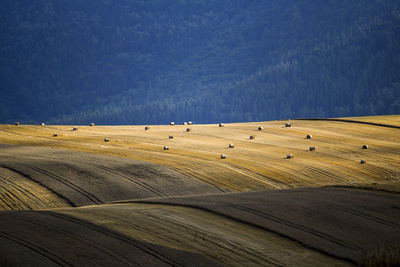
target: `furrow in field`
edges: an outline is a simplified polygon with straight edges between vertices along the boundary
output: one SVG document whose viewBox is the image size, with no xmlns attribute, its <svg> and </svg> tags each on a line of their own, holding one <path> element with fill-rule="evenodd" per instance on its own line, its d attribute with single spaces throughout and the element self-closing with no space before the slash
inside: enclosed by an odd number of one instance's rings
<svg viewBox="0 0 400 267">
<path fill-rule="evenodd" d="M 214 195 L 159 199 L 136 201 L 136 203 L 147 203 L 173 205 L 201 209 L 269 231 L 276 233 L 307 246 L 327 254 L 354 262 L 359 264 L 363 254 L 380 246 L 396 246 L 400 237 L 400 215 L 398 211 L 399 195 L 380 192 L 372 192 L 368 190 L 356 190 L 333 188 L 302 188 L 259 192 L 237 193 Z"/>
<path fill-rule="evenodd" d="M 36 263 L 45 258 L 52 260 L 52 264 L 42 260 L 41 266 L 51 266 L 55 264 L 63 266 L 81 266 L 85 265 L 102 266 L 120 265 L 129 266 L 187 266 L 195 263 L 201 266 L 218 266 L 218 264 L 205 257 L 194 253 L 172 249 L 143 242 L 98 225 L 63 214 L 45 211 L 37 212 L 16 211 L 10 212 L 2 211 L 0 215 L 0 245 L 13 243 L 6 247 L 2 246 L 0 253 L 0 259 L 6 262 L 11 262 L 17 265 L 30 262 Z"/>
<path fill-rule="evenodd" d="M 99 224 L 144 241 L 179 249 L 187 250 L 205 255 L 217 261 L 230 266 L 242 266 L 248 264 L 256 266 L 284 266 L 296 263 L 305 266 L 312 266 L 315 261 L 319 262 L 320 266 L 330 266 L 335 265 L 346 266 L 346 262 L 325 255 L 302 246 L 290 240 L 264 230 L 204 211 L 188 208 L 164 205 L 132 204 L 125 204 L 121 205 L 106 205 L 87 207 L 75 209 L 64 209 L 55 211 L 70 215 Z"/>
<path fill-rule="evenodd" d="M 20 172 L 14 170 L 3 165 L 0 169 L 0 197 L 1 201 L 0 203 L 1 209 L 9 209 L 13 210 L 24 209 L 37 209 L 61 207 L 66 207 L 71 206 L 69 202 L 64 199 L 63 197 L 51 190 L 50 190 L 39 183 L 24 175 Z"/>
</svg>

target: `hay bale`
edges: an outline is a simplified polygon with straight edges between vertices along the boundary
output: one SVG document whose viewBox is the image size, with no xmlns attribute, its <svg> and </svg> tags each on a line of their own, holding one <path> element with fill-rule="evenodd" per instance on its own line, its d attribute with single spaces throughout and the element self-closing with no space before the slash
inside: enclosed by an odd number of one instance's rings
<svg viewBox="0 0 400 267">
<path fill-rule="evenodd" d="M 169 147 L 168 146 L 164 146 L 163 150 L 164 149 L 165 150 L 169 150 Z"/>
<path fill-rule="evenodd" d="M 366 161 L 362 159 L 361 161 L 360 159 L 360 164 L 365 164 L 366 162 Z"/>
<path fill-rule="evenodd" d="M 251 139 L 255 139 L 255 137 L 256 136 L 252 135 L 248 138 Z"/>
<path fill-rule="evenodd" d="M 46 124 L 42 122 L 42 123 L 39 124 L 42 126 L 44 126 Z"/>
<path fill-rule="evenodd" d="M 149 126 L 145 126 L 145 130 L 149 130 L 151 128 Z"/>
<path fill-rule="evenodd" d="M 258 131 L 262 131 L 263 129 L 263 127 L 261 125 L 259 128 L 258 126 Z"/>
<path fill-rule="evenodd" d="M 104 142 L 109 142 L 110 141 L 109 138 L 104 138 Z"/>
<path fill-rule="evenodd" d="M 305 137 L 308 139 L 312 139 L 312 135 L 310 134 L 309 134 Z"/>
<path fill-rule="evenodd" d="M 187 122 L 183 122 L 183 125 L 187 125 L 188 123 Z"/>
<path fill-rule="evenodd" d="M 174 126 L 175 124 L 175 122 L 170 122 L 170 126 Z"/>
<path fill-rule="evenodd" d="M 234 144 L 229 144 L 228 148 L 229 147 L 230 148 L 234 148 Z"/>
<path fill-rule="evenodd" d="M 193 124 L 192 121 L 188 121 L 188 125 L 192 125 Z"/>
<path fill-rule="evenodd" d="M 186 132 L 190 132 L 191 130 L 191 128 L 186 128 Z"/>
<path fill-rule="evenodd" d="M 226 159 L 226 155 L 225 154 L 221 154 L 220 158 L 221 156 L 221 159 Z"/>
<path fill-rule="evenodd" d="M 56 137 L 58 136 L 58 133 L 54 133 L 53 136 Z"/>
<path fill-rule="evenodd" d="M 291 123 L 287 123 L 286 122 L 285 127 L 291 127 Z"/>
<path fill-rule="evenodd" d="M 295 158 L 294 157 L 294 155 L 292 154 L 287 154 L 286 158 L 289 159 Z"/>
<path fill-rule="evenodd" d="M 224 123 L 219 123 L 219 127 L 224 127 Z"/>
<path fill-rule="evenodd" d="M 77 131 L 78 129 L 78 127 L 73 127 L 73 131 Z"/>
<path fill-rule="evenodd" d="M 16 126 L 20 125 L 20 122 L 15 122 L 14 125 L 16 125 Z"/>
<path fill-rule="evenodd" d="M 174 138 L 173 135 L 169 135 L 169 139 L 173 139 Z"/>
<path fill-rule="evenodd" d="M 88 125 L 92 126 L 95 126 L 95 124 L 93 122 Z"/>
<path fill-rule="evenodd" d="M 310 146 L 312 147 L 309 147 L 309 151 L 315 151 L 315 147 L 314 146 Z"/>
<path fill-rule="evenodd" d="M 368 145 L 364 144 L 362 147 L 362 149 L 368 149 Z"/>
</svg>

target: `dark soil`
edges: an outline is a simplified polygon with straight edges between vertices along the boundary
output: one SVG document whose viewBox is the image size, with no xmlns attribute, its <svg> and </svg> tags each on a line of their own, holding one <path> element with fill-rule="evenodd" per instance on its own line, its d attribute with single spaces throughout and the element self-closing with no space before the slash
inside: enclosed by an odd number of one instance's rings
<svg viewBox="0 0 400 267">
<path fill-rule="evenodd" d="M 213 266 L 218 265 L 207 258 L 194 253 L 172 249 L 135 240 L 106 228 L 65 215 L 46 211 L 1 211 L 0 216 L 0 266 L 89 266 L 135 266 Z"/>
<path fill-rule="evenodd" d="M 356 263 L 360 263 L 363 254 L 371 250 L 378 248 L 394 247 L 400 245 L 400 195 L 382 192 L 376 192 L 369 190 L 359 190 L 335 188 L 304 188 L 299 189 L 241 193 L 234 193 L 204 196 L 171 198 L 148 200 L 137 202 L 168 204 L 193 207 L 209 211 L 277 233 L 327 254 Z"/>
</svg>

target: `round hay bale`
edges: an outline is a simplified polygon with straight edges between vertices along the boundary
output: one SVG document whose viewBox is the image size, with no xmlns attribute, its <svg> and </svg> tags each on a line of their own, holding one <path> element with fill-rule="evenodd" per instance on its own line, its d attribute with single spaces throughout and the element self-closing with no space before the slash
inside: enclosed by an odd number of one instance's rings
<svg viewBox="0 0 400 267">
<path fill-rule="evenodd" d="M 88 125 L 92 126 L 95 126 L 95 124 L 93 122 Z"/>
<path fill-rule="evenodd" d="M 287 123 L 286 122 L 285 127 L 291 127 L 291 123 Z"/>
<path fill-rule="evenodd" d="M 255 139 L 255 137 L 256 136 L 252 135 L 248 138 L 251 139 Z"/>
<path fill-rule="evenodd" d="M 16 125 L 16 126 L 20 125 L 20 122 L 15 122 L 14 125 Z"/>
<path fill-rule="evenodd" d="M 259 128 L 258 126 L 258 131 L 262 131 L 263 129 L 263 127 L 261 125 Z"/>
<path fill-rule="evenodd" d="M 164 146 L 163 150 L 164 149 L 165 150 L 169 150 L 169 147 L 168 146 Z"/>
<path fill-rule="evenodd" d="M 310 134 L 309 134 L 305 137 L 308 139 L 312 139 L 312 135 Z"/>
<path fill-rule="evenodd" d="M 175 124 L 175 122 L 170 122 L 170 126 L 174 126 Z"/>
<path fill-rule="evenodd" d="M 314 146 L 310 146 L 312 147 L 309 147 L 309 151 L 315 151 L 315 147 Z"/>
<path fill-rule="evenodd" d="M 77 131 L 78 129 L 78 127 L 73 127 L 73 131 Z"/>
<path fill-rule="evenodd" d="M 151 128 L 149 126 L 145 126 L 145 130 L 149 130 Z"/>
<path fill-rule="evenodd" d="M 187 125 L 188 123 L 187 122 L 183 122 L 183 125 Z"/>
<path fill-rule="evenodd" d="M 229 147 L 230 148 L 234 148 L 234 144 L 229 144 L 228 148 Z"/>
<path fill-rule="evenodd" d="M 190 132 L 191 130 L 191 128 L 186 128 L 186 132 Z"/>
<path fill-rule="evenodd" d="M 58 136 L 58 133 L 54 133 L 53 136 L 56 137 Z"/>
<path fill-rule="evenodd" d="M 46 124 L 42 122 L 42 123 L 39 124 L 42 126 L 44 126 Z"/>
<path fill-rule="evenodd" d="M 366 162 L 366 161 L 362 159 L 361 161 L 360 159 L 360 164 L 365 164 Z"/>
<path fill-rule="evenodd" d="M 226 155 L 225 154 L 221 154 L 220 158 L 221 156 L 221 159 L 226 159 Z"/>
<path fill-rule="evenodd" d="M 192 121 L 188 121 L 188 125 L 192 125 L 193 124 Z"/>
<path fill-rule="evenodd" d="M 104 142 L 109 142 L 110 141 L 109 138 L 104 138 Z"/>
<path fill-rule="evenodd" d="M 169 139 L 173 139 L 174 138 L 173 135 L 169 135 Z"/>
<path fill-rule="evenodd" d="M 286 158 L 289 159 L 295 158 L 294 157 L 294 155 L 292 154 L 287 154 Z"/>
<path fill-rule="evenodd" d="M 368 149 L 368 145 L 366 144 L 365 143 L 362 147 L 362 149 Z"/>
<path fill-rule="evenodd" d="M 224 123 L 219 123 L 219 127 L 224 127 Z"/>
</svg>

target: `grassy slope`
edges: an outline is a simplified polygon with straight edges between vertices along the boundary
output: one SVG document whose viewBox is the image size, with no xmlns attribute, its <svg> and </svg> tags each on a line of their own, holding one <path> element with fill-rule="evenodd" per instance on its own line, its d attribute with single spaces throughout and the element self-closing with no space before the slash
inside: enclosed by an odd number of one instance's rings
<svg viewBox="0 0 400 267">
<path fill-rule="evenodd" d="M 292 121 L 292 127 L 286 128 L 281 120 L 272 122 L 226 124 L 224 128 L 216 125 L 192 125 L 192 132 L 185 132 L 186 126 L 151 126 L 151 130 L 145 131 L 143 126 L 80 126 L 78 131 L 71 131 L 72 126 L 26 126 L 0 125 L 0 143 L 53 147 L 142 160 L 167 166 L 182 173 L 220 187 L 232 190 L 242 191 L 268 189 L 280 189 L 305 186 L 342 185 L 394 182 L 400 178 L 400 130 L 375 126 L 340 122 L 318 121 Z M 375 122 L 400 124 L 400 116 L 376 117 Z M 294 153 L 294 159 L 289 160 L 285 159 L 287 153 Z M 316 146 L 316 152 L 308 152 L 309 146 Z M 369 149 L 365 150 L 361 149 L 362 144 L 369 144 Z M 229 150 L 228 143 L 235 143 L 235 148 Z M 220 154 L 227 154 L 227 159 L 221 161 Z M 308 133 L 314 135 L 310 141 L 305 138 Z M 258 126 L 264 126 L 263 132 L 256 131 Z M 360 159 L 365 159 L 368 164 L 359 164 Z M 164 152 L 163 145 L 169 146 L 170 150 Z M 249 140 L 250 135 L 256 135 L 255 140 Z M 104 143 L 104 137 L 110 138 L 110 142 Z M 54 132 L 59 133 L 58 137 L 52 137 Z M 174 139 L 167 139 L 170 134 L 174 135 Z"/>
</svg>

